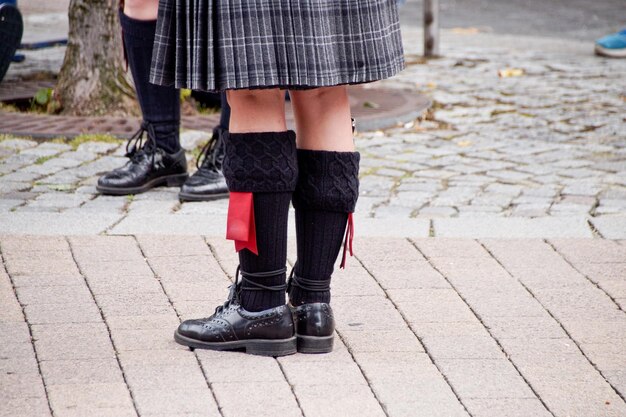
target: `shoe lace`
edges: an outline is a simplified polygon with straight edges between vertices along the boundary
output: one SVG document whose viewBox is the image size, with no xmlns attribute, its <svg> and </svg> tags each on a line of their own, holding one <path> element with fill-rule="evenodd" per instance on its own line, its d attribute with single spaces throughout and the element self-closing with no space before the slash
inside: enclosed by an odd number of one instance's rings
<svg viewBox="0 0 626 417">
<path fill-rule="evenodd" d="M 149 152 L 151 155 L 151 161 L 153 168 L 155 164 L 155 158 L 157 146 L 156 143 L 156 133 L 153 124 L 144 120 L 140 127 L 129 139 L 126 145 L 126 152 L 125 156 L 129 158 L 133 162 L 138 162 L 143 156 L 145 154 Z"/>
<path fill-rule="evenodd" d="M 218 160 L 218 149 L 220 145 L 221 141 L 221 133 L 215 131 L 212 136 L 206 144 L 202 148 L 199 156 L 196 161 L 196 169 L 206 168 L 210 169 L 217 170 Z"/>
</svg>

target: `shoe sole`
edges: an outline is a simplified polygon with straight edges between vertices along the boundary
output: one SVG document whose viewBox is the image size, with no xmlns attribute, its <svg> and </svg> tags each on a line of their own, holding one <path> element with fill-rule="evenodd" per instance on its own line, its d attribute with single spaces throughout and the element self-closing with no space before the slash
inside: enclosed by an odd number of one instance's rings
<svg viewBox="0 0 626 417">
<path fill-rule="evenodd" d="M 310 354 L 319 354 L 328 353 L 333 350 L 334 340 L 334 335 L 326 336 L 325 337 L 311 336 L 297 335 L 297 351 L 301 353 Z"/>
<path fill-rule="evenodd" d="M 148 191 L 153 188 L 164 185 L 168 187 L 180 187 L 188 179 L 188 173 L 183 174 L 179 174 L 160 177 L 150 181 L 141 186 L 135 187 L 110 187 L 97 185 L 96 190 L 102 194 L 109 195 L 124 195 L 139 194 Z"/>
<path fill-rule="evenodd" d="M 616 49 L 609 49 L 602 47 L 599 45 L 595 45 L 595 52 L 597 55 L 612 58 L 626 58 L 626 48 Z"/>
<path fill-rule="evenodd" d="M 224 193 L 210 194 L 194 194 L 179 192 L 179 202 L 193 202 L 208 201 L 212 201 L 229 197 L 229 192 Z"/>
<path fill-rule="evenodd" d="M 180 344 L 192 348 L 206 349 L 218 351 L 235 350 L 239 350 L 244 349 L 246 353 L 254 355 L 277 357 L 291 355 L 297 353 L 297 340 L 295 336 L 287 339 L 269 340 L 261 339 L 257 339 L 227 342 L 206 342 L 186 337 L 175 331 L 174 336 L 175 341 Z"/>
</svg>

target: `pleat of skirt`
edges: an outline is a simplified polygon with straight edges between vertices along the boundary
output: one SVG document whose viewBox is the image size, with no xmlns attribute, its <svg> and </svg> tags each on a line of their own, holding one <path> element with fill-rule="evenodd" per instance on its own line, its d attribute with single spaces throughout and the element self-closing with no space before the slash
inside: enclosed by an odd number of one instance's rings
<svg viewBox="0 0 626 417">
<path fill-rule="evenodd" d="M 371 82 L 393 76 L 404 68 L 403 52 L 396 0 L 160 0 L 159 11 L 150 78 L 151 83 L 197 90 L 212 91 L 248 88 L 307 88 Z"/>
</svg>

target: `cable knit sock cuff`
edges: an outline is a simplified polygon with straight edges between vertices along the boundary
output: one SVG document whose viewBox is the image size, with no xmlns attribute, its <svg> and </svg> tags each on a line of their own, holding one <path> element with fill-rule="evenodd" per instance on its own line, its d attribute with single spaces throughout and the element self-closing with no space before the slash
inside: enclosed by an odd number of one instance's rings
<svg viewBox="0 0 626 417">
<path fill-rule="evenodd" d="M 284 132 L 242 133 L 225 132 L 224 138 L 225 144 L 225 156 L 223 166 L 223 172 L 230 191 L 239 192 L 291 192 L 295 189 L 298 177 L 298 167 L 296 151 L 295 132 L 291 131 Z"/>
<path fill-rule="evenodd" d="M 293 196 L 293 204 L 296 209 L 311 210 L 319 210 L 350 213 L 354 211 L 359 192 L 359 181 L 358 176 L 360 156 L 359 152 L 344 152 L 297 150 L 298 162 L 300 172 L 296 189 Z"/>
</svg>

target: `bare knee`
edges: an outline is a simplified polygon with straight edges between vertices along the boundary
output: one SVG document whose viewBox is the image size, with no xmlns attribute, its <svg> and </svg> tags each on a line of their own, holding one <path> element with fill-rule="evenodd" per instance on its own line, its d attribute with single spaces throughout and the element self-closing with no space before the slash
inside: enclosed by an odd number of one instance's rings
<svg viewBox="0 0 626 417">
<path fill-rule="evenodd" d="M 295 105 L 302 105 L 309 108 L 312 106 L 319 106 L 326 107 L 329 105 L 335 105 L 347 101 L 347 90 L 345 86 L 334 86 L 332 87 L 326 87 L 304 90 L 298 90 L 290 91 L 290 95 Z"/>
<path fill-rule="evenodd" d="M 124 13 L 129 17 L 141 20 L 151 20 L 156 19 L 158 12 L 158 0 L 124 0 Z"/>
<path fill-rule="evenodd" d="M 266 106 L 272 106 L 279 105 L 283 100 L 283 93 L 278 89 L 242 89 L 238 90 L 227 90 L 227 98 L 228 102 L 231 107 Z"/>
</svg>

